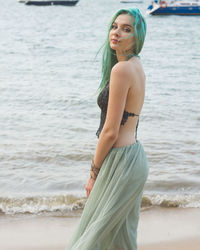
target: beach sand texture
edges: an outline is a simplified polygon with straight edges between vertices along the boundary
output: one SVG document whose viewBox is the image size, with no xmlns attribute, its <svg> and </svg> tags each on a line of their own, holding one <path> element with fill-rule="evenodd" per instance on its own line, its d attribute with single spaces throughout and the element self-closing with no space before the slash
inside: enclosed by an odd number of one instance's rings
<svg viewBox="0 0 200 250">
<path fill-rule="evenodd" d="M 176 208 L 154 208 L 141 211 L 138 233 L 138 250 L 200 250 L 200 209 L 190 208 L 186 209 Z M 0 228 L 0 250 L 64 250 L 73 233 L 73 232 L 78 224 L 80 217 L 47 217 L 25 216 L 21 217 L 3 216 L 0 220 L 1 227 Z"/>
</svg>

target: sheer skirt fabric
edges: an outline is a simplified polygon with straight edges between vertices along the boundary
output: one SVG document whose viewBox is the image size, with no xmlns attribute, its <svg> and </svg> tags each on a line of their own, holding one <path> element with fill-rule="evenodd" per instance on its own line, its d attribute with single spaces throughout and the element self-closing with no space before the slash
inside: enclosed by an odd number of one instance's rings
<svg viewBox="0 0 200 250">
<path fill-rule="evenodd" d="M 137 250 L 137 230 L 140 208 L 144 185 L 148 175 L 148 166 L 146 156 L 141 143 L 138 141 L 134 144 L 118 148 L 112 148 L 102 164 L 100 172 L 90 195 L 87 201 L 81 217 L 80 222 L 66 250 Z"/>
</svg>

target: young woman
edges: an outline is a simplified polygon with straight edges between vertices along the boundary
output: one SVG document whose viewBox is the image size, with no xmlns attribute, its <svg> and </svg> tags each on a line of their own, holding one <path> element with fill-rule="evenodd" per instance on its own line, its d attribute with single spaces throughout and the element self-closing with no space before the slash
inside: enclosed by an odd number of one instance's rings
<svg viewBox="0 0 200 250">
<path fill-rule="evenodd" d="M 96 134 L 99 138 L 95 153 L 91 167 L 90 176 L 85 187 L 88 199 L 84 208 L 79 225 L 67 249 L 68 250 L 137 250 L 137 229 L 143 189 L 145 183 L 148 175 L 148 169 L 146 156 L 141 144 L 137 139 L 137 127 L 144 100 L 145 92 L 145 75 L 138 55 L 143 47 L 146 31 L 146 23 L 139 10 L 135 8 L 133 9 L 123 9 L 118 11 L 114 16 L 109 27 L 108 36 L 104 46 L 102 69 L 103 76 L 100 86 L 100 93 L 98 97 L 98 104 L 101 109 L 101 119 L 99 128 Z"/>
</svg>

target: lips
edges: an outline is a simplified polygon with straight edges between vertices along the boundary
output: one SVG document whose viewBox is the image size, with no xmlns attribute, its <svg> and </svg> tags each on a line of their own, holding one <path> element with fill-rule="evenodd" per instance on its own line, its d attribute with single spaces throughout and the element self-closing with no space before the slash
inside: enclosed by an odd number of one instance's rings
<svg viewBox="0 0 200 250">
<path fill-rule="evenodd" d="M 111 42 L 115 44 L 117 44 L 119 41 L 116 39 L 111 39 Z"/>
</svg>

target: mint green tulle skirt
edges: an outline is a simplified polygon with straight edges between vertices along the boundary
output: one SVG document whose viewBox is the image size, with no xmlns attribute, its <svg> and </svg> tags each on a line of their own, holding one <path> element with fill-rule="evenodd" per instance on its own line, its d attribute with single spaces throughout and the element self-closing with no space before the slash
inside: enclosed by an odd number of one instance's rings
<svg viewBox="0 0 200 250">
<path fill-rule="evenodd" d="M 144 185 L 148 175 L 148 168 L 147 159 L 141 143 L 138 141 L 134 144 L 118 148 L 112 148 L 105 159 L 101 167 L 101 169 L 89 197 L 86 203 L 78 226 L 66 250 L 137 250 L 137 229 L 140 209 Z"/>
</svg>

